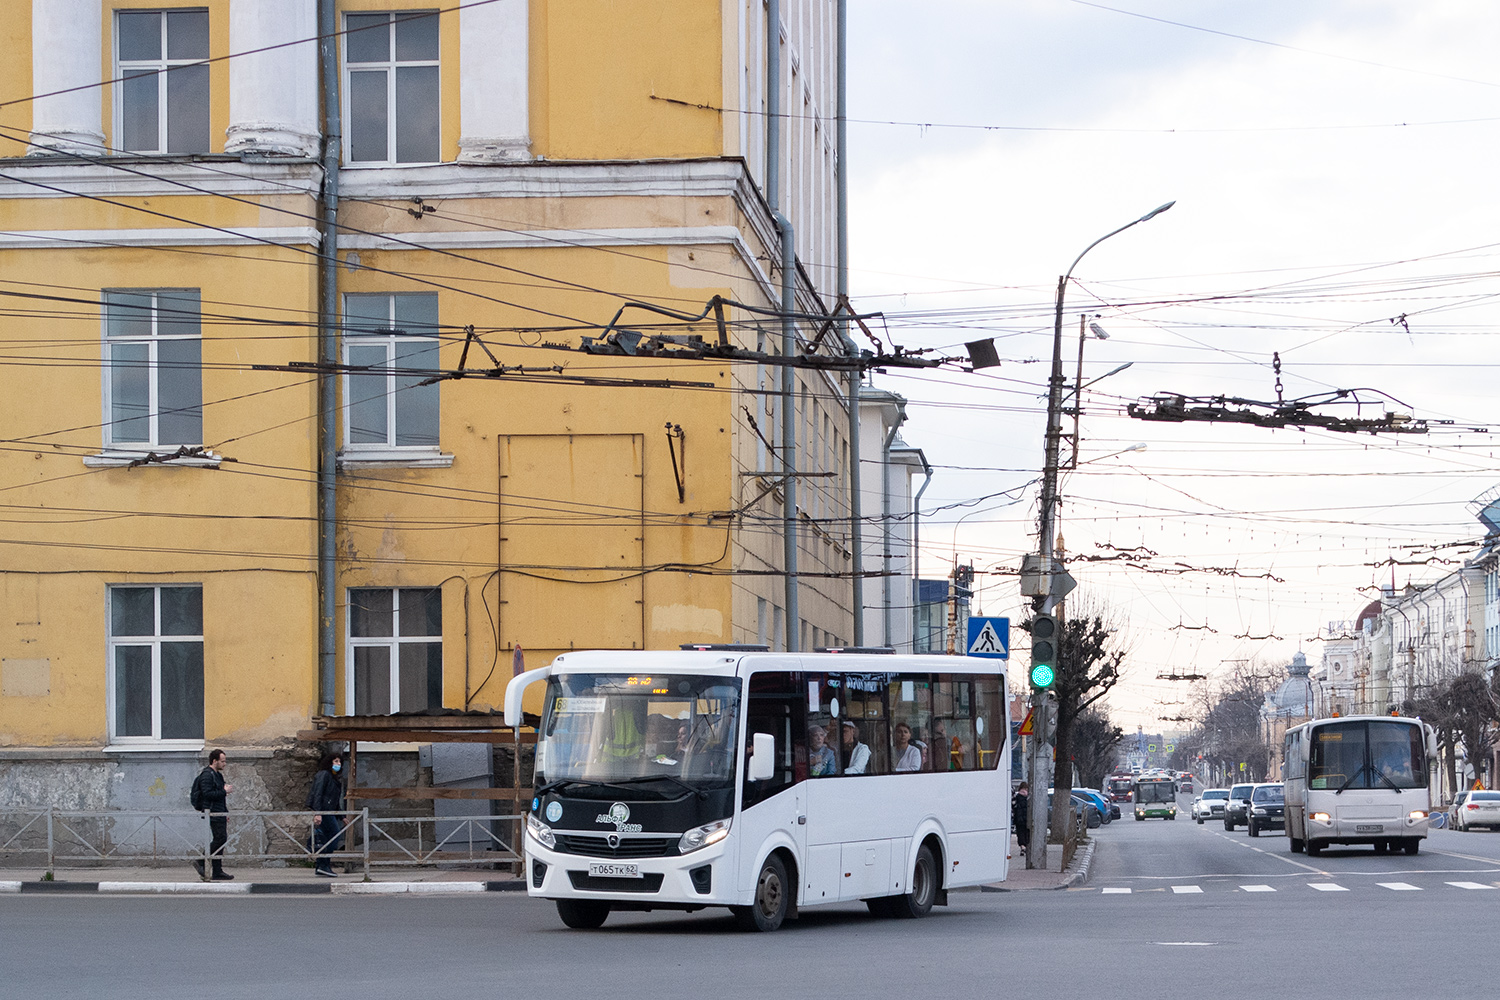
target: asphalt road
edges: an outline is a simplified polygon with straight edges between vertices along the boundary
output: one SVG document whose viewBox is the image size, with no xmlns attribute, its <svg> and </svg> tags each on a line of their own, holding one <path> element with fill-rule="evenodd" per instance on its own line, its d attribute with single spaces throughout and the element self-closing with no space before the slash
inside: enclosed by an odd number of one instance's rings
<svg viewBox="0 0 1500 1000">
<path fill-rule="evenodd" d="M 447 897 L 276 897 L 188 898 L 13 895 L 0 898 L 0 997 L 265 998 L 335 994 L 354 998 L 485 997 L 513 992 L 543 998 L 786 997 L 1075 997 L 1106 993 L 1131 997 L 1401 996 L 1409 993 L 1487 988 L 1488 974 L 1471 957 L 1484 953 L 1500 900 L 1500 834 L 1437 831 L 1417 857 L 1375 855 L 1367 849 L 1332 850 L 1314 861 L 1288 852 L 1284 836 L 1252 838 L 1188 820 L 1136 822 L 1128 818 L 1098 830 L 1092 878 L 1077 890 L 953 894 L 951 905 L 920 921 L 873 920 L 858 905 L 814 910 L 770 936 L 738 933 L 723 912 L 615 914 L 600 932 L 565 931 L 549 903 L 506 892 Z"/>
</svg>

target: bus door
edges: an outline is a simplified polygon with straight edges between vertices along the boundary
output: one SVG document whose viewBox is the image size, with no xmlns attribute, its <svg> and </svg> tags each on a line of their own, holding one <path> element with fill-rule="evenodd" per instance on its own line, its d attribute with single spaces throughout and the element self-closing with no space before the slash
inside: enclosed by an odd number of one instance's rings
<svg viewBox="0 0 1500 1000">
<path fill-rule="evenodd" d="M 736 839 L 740 842 L 739 887 L 744 892 L 753 889 L 760 859 L 769 851 L 767 844 L 778 844 L 792 848 L 799 872 L 806 871 L 807 843 L 806 783 L 808 763 L 806 739 L 806 695 L 799 672 L 760 669 L 765 660 L 760 660 L 748 683 L 744 736 L 747 752 L 755 733 L 768 733 L 775 738 L 776 766 L 772 778 L 760 781 L 742 780 L 743 792 L 741 816 L 736 820 Z"/>
</svg>

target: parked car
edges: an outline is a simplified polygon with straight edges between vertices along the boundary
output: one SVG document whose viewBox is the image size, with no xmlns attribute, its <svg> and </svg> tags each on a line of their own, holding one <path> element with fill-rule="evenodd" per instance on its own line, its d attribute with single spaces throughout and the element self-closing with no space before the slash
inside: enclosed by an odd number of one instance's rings
<svg viewBox="0 0 1500 1000">
<path fill-rule="evenodd" d="M 1254 783 L 1241 783 L 1232 786 L 1226 803 L 1224 815 L 1224 825 L 1226 831 L 1233 831 L 1237 825 L 1243 825 L 1247 823 L 1248 819 L 1249 797 L 1254 787 Z"/>
<path fill-rule="evenodd" d="M 1201 796 L 1194 800 L 1192 810 L 1193 817 L 1200 826 L 1208 819 L 1222 820 L 1229 795 L 1230 790 L 1225 787 L 1215 789 L 1206 789 Z"/>
<path fill-rule="evenodd" d="M 1099 811 L 1102 823 L 1107 824 L 1118 817 L 1118 806 L 1111 807 L 1111 803 L 1105 798 L 1101 792 L 1092 789 L 1082 788 L 1076 788 L 1072 790 L 1075 797 L 1082 797 L 1094 805 Z"/>
<path fill-rule="evenodd" d="M 1282 783 L 1256 784 L 1251 792 L 1247 825 L 1250 837 L 1258 837 L 1262 830 L 1284 830 L 1284 792 Z"/>
<path fill-rule="evenodd" d="M 1103 823 L 1098 808 L 1087 800 L 1075 795 L 1070 795 L 1075 815 L 1075 833 L 1081 835 L 1085 828 L 1097 828 Z M 1048 789 L 1048 816 L 1051 816 L 1053 789 Z"/>
<path fill-rule="evenodd" d="M 1461 792 L 1455 800 L 1452 809 L 1454 829 L 1467 830 L 1480 826 L 1496 829 L 1500 827 L 1500 791 L 1473 790 Z"/>
</svg>

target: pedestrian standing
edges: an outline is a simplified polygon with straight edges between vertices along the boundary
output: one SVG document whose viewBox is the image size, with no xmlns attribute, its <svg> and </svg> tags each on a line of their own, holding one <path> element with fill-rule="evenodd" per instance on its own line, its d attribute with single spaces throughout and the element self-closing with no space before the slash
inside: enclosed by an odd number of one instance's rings
<svg viewBox="0 0 1500 1000">
<path fill-rule="evenodd" d="M 1023 780 L 1018 787 L 1012 799 L 1012 812 L 1013 826 L 1022 856 L 1026 856 L 1030 838 L 1029 801 L 1029 784 Z"/>
<path fill-rule="evenodd" d="M 313 844 L 315 855 L 315 875 L 335 878 L 329 853 L 341 850 L 343 823 L 341 817 L 335 814 L 344 811 L 344 788 L 341 777 L 342 763 L 340 753 L 327 752 L 322 755 L 306 804 L 307 808 L 315 813 L 312 822 Z"/>
<path fill-rule="evenodd" d="M 226 782 L 223 773 L 227 758 L 223 749 L 215 749 L 210 752 L 208 764 L 195 780 L 191 799 L 209 812 L 210 838 L 211 875 L 205 873 L 203 862 L 199 860 L 193 863 L 200 876 L 216 881 L 231 880 L 235 877 L 223 871 L 223 852 L 227 842 L 227 794 L 233 791 L 233 785 Z"/>
</svg>

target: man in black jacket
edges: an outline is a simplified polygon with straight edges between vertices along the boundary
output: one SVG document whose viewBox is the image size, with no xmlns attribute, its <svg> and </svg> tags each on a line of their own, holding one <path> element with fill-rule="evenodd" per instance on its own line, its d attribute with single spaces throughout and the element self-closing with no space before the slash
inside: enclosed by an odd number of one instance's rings
<svg viewBox="0 0 1500 1000">
<path fill-rule="evenodd" d="M 232 792 L 233 786 L 225 781 L 223 772 L 227 759 L 223 749 L 213 749 L 209 756 L 209 763 L 195 780 L 193 798 L 208 811 L 211 834 L 210 849 L 212 864 L 211 880 L 232 880 L 234 876 L 223 871 L 222 853 L 227 841 L 227 793 Z M 201 877 L 206 877 L 202 861 L 195 861 L 194 866 Z"/>
</svg>

